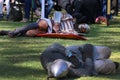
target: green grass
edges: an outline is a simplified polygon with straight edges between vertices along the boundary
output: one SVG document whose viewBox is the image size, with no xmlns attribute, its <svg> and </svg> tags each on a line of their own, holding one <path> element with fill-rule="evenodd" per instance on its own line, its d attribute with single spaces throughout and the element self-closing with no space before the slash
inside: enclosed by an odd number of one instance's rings
<svg viewBox="0 0 120 80">
<path fill-rule="evenodd" d="M 87 43 L 90 43 L 94 45 L 102 45 L 110 47 L 112 51 L 112 54 L 110 58 L 114 61 L 116 61 L 120 63 L 120 25 L 119 26 L 120 21 L 120 17 L 115 17 L 115 19 L 111 21 L 110 26 L 108 27 L 104 25 L 96 24 L 92 24 L 90 25 L 91 29 L 90 33 L 85 36 L 88 40 L 85 41 L 81 40 L 74 40 L 53 38 L 47 38 L 33 37 L 35 38 L 29 37 L 24 37 L 10 38 L 7 36 L 0 36 L 0 80 L 46 80 L 47 73 L 44 71 L 40 63 L 39 58 L 39 57 L 41 53 L 45 48 L 53 43 L 57 42 L 65 46 L 74 45 L 79 44 L 79 45 Z M 120 67 L 117 72 L 117 73 L 109 75 L 101 75 L 93 77 L 82 77 L 75 79 L 66 79 L 69 80 L 108 80 L 119 80 L 120 78 Z M 0 30 L 14 30 L 15 28 L 23 26 L 24 25 L 28 23 L 9 22 L 5 21 L 0 21 Z M 53 78 L 52 80 L 54 80 Z"/>
</svg>

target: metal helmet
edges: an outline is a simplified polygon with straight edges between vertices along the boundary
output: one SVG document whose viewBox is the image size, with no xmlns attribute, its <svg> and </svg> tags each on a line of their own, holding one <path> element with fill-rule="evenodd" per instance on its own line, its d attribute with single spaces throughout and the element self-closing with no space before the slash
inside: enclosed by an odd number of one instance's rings
<svg viewBox="0 0 120 80">
<path fill-rule="evenodd" d="M 87 24 L 79 24 L 78 27 L 80 33 L 89 33 L 90 29 L 90 26 Z"/>
<path fill-rule="evenodd" d="M 51 72 L 53 77 L 57 78 L 64 77 L 66 76 L 68 72 L 68 69 L 69 65 L 65 62 L 67 61 L 60 59 L 58 59 L 53 62 L 52 63 L 49 67 L 50 71 Z"/>
</svg>

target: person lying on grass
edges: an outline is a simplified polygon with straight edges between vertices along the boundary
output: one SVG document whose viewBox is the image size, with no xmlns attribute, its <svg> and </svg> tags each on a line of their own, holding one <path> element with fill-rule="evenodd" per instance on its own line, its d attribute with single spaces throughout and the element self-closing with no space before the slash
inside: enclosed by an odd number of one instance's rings
<svg viewBox="0 0 120 80">
<path fill-rule="evenodd" d="M 0 35 L 8 35 L 10 37 L 23 36 L 27 36 L 28 34 L 28 33 L 32 32 L 32 34 L 28 36 L 33 36 L 37 34 L 38 32 L 41 33 L 47 33 L 47 32 L 51 33 L 53 31 L 49 30 L 51 31 L 48 31 L 48 26 L 47 21 L 45 21 L 48 19 L 44 20 L 45 19 L 41 19 L 40 22 L 39 20 L 37 24 L 37 22 L 31 23 L 19 28 L 16 28 L 16 29 L 12 31 L 8 31 L 2 30 L 0 31 Z M 32 30 L 32 31 L 31 32 L 31 30 Z"/>
<path fill-rule="evenodd" d="M 93 71 L 94 66 L 93 63 L 92 59 L 91 55 L 92 57 L 92 52 L 90 52 L 90 54 L 86 56 L 85 61 L 83 66 L 83 63 L 81 63 L 81 53 L 76 55 L 71 55 L 70 57 L 68 53 L 72 54 L 71 53 L 71 52 L 66 49 L 65 47 L 60 44 L 56 43 L 55 43 L 49 46 L 44 50 L 40 56 L 40 61 L 43 67 L 48 73 L 48 79 L 53 77 L 54 78 L 62 78 L 67 76 L 70 77 L 75 77 L 86 76 L 95 75 Z"/>
<path fill-rule="evenodd" d="M 60 12 L 55 12 L 54 17 L 54 19 L 52 20 L 46 18 L 40 19 L 36 22 L 32 23 L 29 24 L 19 28 L 14 29 L 16 30 L 10 31 L 6 31 L 2 30 L 0 31 L 0 35 L 7 35 L 11 37 L 22 36 L 36 36 L 38 34 L 53 33 L 65 33 L 63 34 L 70 33 L 77 34 L 77 33 L 74 29 L 74 25 L 72 16 L 66 13 L 67 14 L 63 14 Z M 65 23 L 65 24 L 62 23 L 66 22 Z M 68 25 L 65 25 L 66 24 Z"/>
<path fill-rule="evenodd" d="M 91 44 L 78 45 L 74 45 L 66 47 L 62 46 L 61 44 L 55 43 L 49 46 L 44 50 L 40 56 L 40 61 L 43 67 L 48 73 L 48 79 L 51 78 L 64 78 L 64 77 L 68 78 L 72 77 L 73 78 L 77 78 L 83 76 L 94 76 L 98 75 L 102 73 L 103 74 L 108 74 L 115 73 L 117 70 L 119 66 L 119 63 L 115 62 L 111 61 L 113 60 L 107 59 L 110 57 L 111 53 L 111 49 L 109 47 L 103 46 L 95 46 Z"/>
</svg>

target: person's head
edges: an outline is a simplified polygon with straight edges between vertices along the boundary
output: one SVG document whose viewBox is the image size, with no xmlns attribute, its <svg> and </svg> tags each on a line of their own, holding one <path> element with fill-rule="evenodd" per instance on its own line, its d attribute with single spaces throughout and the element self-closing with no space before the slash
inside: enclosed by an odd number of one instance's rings
<svg viewBox="0 0 120 80">
<path fill-rule="evenodd" d="M 48 77 L 51 78 L 51 77 L 58 78 L 65 77 L 66 76 L 68 72 L 68 68 L 71 64 L 68 63 L 64 60 L 60 59 L 56 59 L 55 61 L 50 63 L 47 65 L 48 73 Z"/>
<path fill-rule="evenodd" d="M 43 19 L 39 20 L 38 24 L 39 28 L 39 30 L 44 32 L 48 32 L 48 24 L 46 20 L 41 20 Z"/>
<path fill-rule="evenodd" d="M 117 68 L 119 65 L 120 64 L 117 64 L 109 59 L 102 59 L 100 60 L 96 60 L 95 63 L 95 70 L 99 73 L 104 74 L 108 74 L 115 73 Z"/>
<path fill-rule="evenodd" d="M 80 24 L 78 25 L 78 29 L 80 33 L 89 33 L 90 31 L 90 26 L 89 25 L 85 23 L 86 24 Z"/>
</svg>

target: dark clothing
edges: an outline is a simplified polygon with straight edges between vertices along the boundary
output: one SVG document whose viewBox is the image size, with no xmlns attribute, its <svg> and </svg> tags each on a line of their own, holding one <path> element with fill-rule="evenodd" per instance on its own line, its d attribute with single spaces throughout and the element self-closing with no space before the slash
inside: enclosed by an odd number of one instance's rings
<svg viewBox="0 0 120 80">
<path fill-rule="evenodd" d="M 74 0 L 58 0 L 58 5 L 62 7 L 64 10 L 66 7 L 66 5 L 71 4 L 72 4 Z"/>
<path fill-rule="evenodd" d="M 62 10 L 58 8 L 61 8 L 66 9 L 66 7 L 68 4 L 71 5 L 72 5 L 72 4 L 74 0 L 52 0 L 57 4 L 54 5 L 54 9 L 60 11 L 58 10 Z"/>
<path fill-rule="evenodd" d="M 24 3 L 24 14 L 25 12 L 24 18 L 29 19 L 30 17 L 30 11 L 32 7 L 32 9 L 35 13 L 36 8 L 37 10 L 36 0 L 18 0 L 19 2 Z"/>
<path fill-rule="evenodd" d="M 35 23 L 31 23 L 19 28 L 16 28 L 16 29 L 12 31 L 8 30 L 0 30 L 0 35 L 8 35 L 10 37 L 15 37 L 22 36 L 26 36 L 26 32 L 29 30 L 35 29 L 39 28 L 38 23 L 34 22 Z"/>
<path fill-rule="evenodd" d="M 83 62 L 79 60 L 81 59 L 78 60 L 75 55 L 76 55 L 80 58 L 83 56 L 80 57 L 81 54 L 80 53 L 76 54 L 74 54 L 74 51 L 72 56 L 67 55 L 70 53 L 72 53 L 72 50 L 71 52 L 67 51 L 69 50 L 67 47 L 67 49 L 63 46 L 59 44 L 56 44 L 56 43 L 52 45 L 45 49 L 40 56 L 40 60 L 42 65 L 45 70 L 47 70 L 47 64 L 49 64 L 51 62 L 55 61 L 57 59 L 62 59 L 70 62 L 74 65 L 76 66 L 74 68 L 72 67 L 69 68 L 68 72 L 68 76 L 71 77 L 76 77 L 85 76 L 89 76 L 93 74 L 92 72 L 93 70 L 93 62 L 91 58 L 86 58 L 84 64 L 80 62 Z"/>
<path fill-rule="evenodd" d="M 25 33 L 29 30 L 38 28 L 38 23 L 34 22 L 35 23 L 31 23 L 22 27 L 18 28 L 17 28 L 13 31 L 8 32 L 11 33 L 12 33 L 13 36 L 21 36 L 25 35 Z"/>
<path fill-rule="evenodd" d="M 79 15 L 80 15 L 78 19 L 76 18 L 79 24 L 79 22 L 82 22 L 82 20 L 79 18 L 83 18 L 83 22 L 86 21 L 84 22 L 87 23 L 95 23 L 95 19 L 99 16 L 101 15 L 100 6 L 99 2 L 97 1 L 99 0 L 75 0 L 74 4 L 75 10 L 75 11 L 73 15 L 73 16 L 77 16 L 76 15 L 75 13 L 79 13 Z"/>
<path fill-rule="evenodd" d="M 58 0 L 59 3 L 57 4 L 60 6 L 64 9 L 70 14 L 74 17 L 76 18 L 78 24 L 79 23 L 95 23 L 95 19 L 99 16 L 101 15 L 100 1 L 98 0 L 71 0 L 74 2 L 70 3 L 72 2 L 69 2 L 69 0 Z"/>
</svg>

